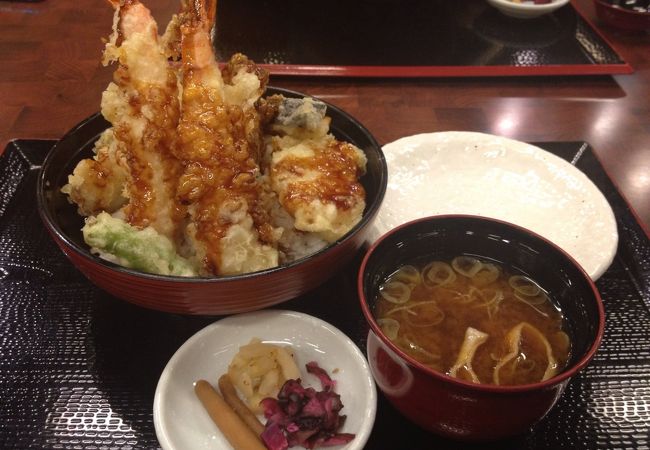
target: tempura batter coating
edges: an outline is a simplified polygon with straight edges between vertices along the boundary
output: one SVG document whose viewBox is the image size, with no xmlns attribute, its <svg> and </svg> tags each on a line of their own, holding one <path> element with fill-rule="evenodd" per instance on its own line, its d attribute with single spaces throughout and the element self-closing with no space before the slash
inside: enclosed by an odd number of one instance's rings
<svg viewBox="0 0 650 450">
<path fill-rule="evenodd" d="M 278 106 L 278 123 L 271 128 L 276 132 L 284 135 L 269 138 L 269 146 L 271 151 L 270 176 L 273 189 L 277 194 L 280 203 L 293 218 L 295 229 L 316 234 L 331 243 L 341 237 L 360 221 L 365 207 L 365 191 L 358 179 L 365 172 L 366 156 L 360 149 L 350 143 L 338 141 L 329 132 L 329 119 L 325 115 L 325 104 L 308 99 L 289 99 Z"/>
<path fill-rule="evenodd" d="M 273 143 L 279 147 L 273 154 L 271 166 L 271 177 L 273 189 L 278 193 L 280 203 L 295 220 L 294 227 L 299 230 L 316 233 L 331 243 L 344 235 L 361 219 L 365 206 L 365 191 L 358 179 L 365 169 L 366 159 L 364 153 L 350 143 L 338 141 L 332 136 L 326 136 L 318 140 L 310 140 L 297 142 L 287 137 L 278 139 Z"/>
<path fill-rule="evenodd" d="M 101 136 L 94 146 L 95 158 L 81 160 L 74 170 L 73 174 L 68 177 L 68 184 L 62 188 L 62 192 L 66 193 L 73 202 L 77 204 L 79 214 L 86 216 L 95 215 L 103 211 L 113 213 L 122 207 L 128 200 L 124 194 L 124 190 L 129 177 L 128 170 L 128 165 L 123 147 L 115 140 L 112 128 L 108 128 Z"/>
<path fill-rule="evenodd" d="M 261 201 L 262 188 L 259 181 L 260 172 L 257 160 L 261 152 L 261 138 L 258 115 L 253 105 L 264 89 L 258 77 L 244 69 L 233 77 L 233 82 L 239 75 L 243 88 L 226 86 L 214 57 L 208 31 L 205 10 L 200 6 L 187 13 L 181 29 L 182 41 L 182 114 L 178 129 L 180 143 L 176 154 L 186 167 L 180 179 L 178 191 L 178 199 L 189 207 L 190 221 L 187 234 L 196 252 L 196 256 L 211 274 L 231 274 L 254 271 L 276 266 L 278 262 L 278 254 L 273 245 L 277 234 L 271 225 L 269 216 Z"/>
<path fill-rule="evenodd" d="M 173 154 L 176 143 L 176 128 L 179 116 L 179 108 L 176 73 L 168 63 L 165 48 L 159 41 L 156 24 L 148 9 L 136 0 L 111 0 L 116 9 L 113 33 L 104 53 L 104 63 L 119 62 L 113 80 L 104 93 L 102 99 L 102 115 L 113 124 L 115 139 L 126 149 L 129 177 L 126 190 L 129 201 L 124 210 L 126 221 L 139 228 L 151 226 L 160 233 L 173 239 L 177 239 L 184 214 L 183 207 L 175 201 L 176 185 L 182 166 Z"/>
<path fill-rule="evenodd" d="M 365 169 L 365 156 L 362 151 L 331 136 L 323 102 L 275 95 L 264 99 L 269 74 L 243 55 L 237 53 L 220 69 L 215 57 L 210 36 L 216 9 L 214 0 L 181 0 L 182 10 L 172 18 L 162 38 L 148 9 L 137 0 L 108 0 L 115 8 L 113 31 L 102 58 L 105 65 L 117 61 L 114 78 L 102 95 L 101 112 L 112 125 L 96 143 L 94 158 L 80 161 L 63 190 L 82 214 L 88 217 L 85 229 L 93 252 L 125 266 L 169 275 L 178 260 L 192 266 L 181 273 L 205 276 L 232 275 L 262 270 L 309 255 L 348 232 L 362 218 L 365 194 L 357 179 Z M 135 245 L 145 234 L 150 242 L 166 242 L 165 246 Z"/>
</svg>

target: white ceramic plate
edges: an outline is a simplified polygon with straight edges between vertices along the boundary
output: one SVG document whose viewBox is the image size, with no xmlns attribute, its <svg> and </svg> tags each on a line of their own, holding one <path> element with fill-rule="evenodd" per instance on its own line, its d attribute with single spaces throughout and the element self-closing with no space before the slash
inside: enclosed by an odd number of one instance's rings
<svg viewBox="0 0 650 450">
<path fill-rule="evenodd" d="M 158 382 L 154 402 L 154 423 L 157 437 L 163 449 L 168 450 L 228 449 L 232 448 L 205 411 L 194 393 L 193 384 L 200 379 L 206 379 L 216 386 L 219 376 L 226 372 L 229 363 L 241 345 L 248 343 L 254 336 L 268 342 L 291 346 L 303 376 L 303 384 L 321 390 L 320 383 L 316 377 L 307 373 L 304 366 L 311 361 L 315 361 L 337 381 L 336 392 L 340 394 L 344 407 L 341 412 L 347 416 L 342 432 L 356 433 L 356 438 L 345 446 L 330 447 L 343 450 L 363 449 L 372 429 L 376 411 L 376 388 L 365 357 L 354 343 L 343 333 L 331 325 L 317 318 L 298 312 L 274 310 L 268 310 L 228 317 L 206 327 L 187 340 L 173 356 L 165 368 Z"/>
<path fill-rule="evenodd" d="M 519 225 L 542 235 L 569 253 L 595 281 L 609 267 L 616 252 L 618 239 L 616 223 L 612 209 L 600 191 L 579 169 L 564 160 L 535 146 L 502 137 L 472 132 L 439 132 L 402 138 L 383 147 L 389 171 L 387 192 L 371 232 L 371 238 L 375 240 L 384 233 L 401 224 L 420 217 L 443 214 L 469 214 L 495 218 Z"/>
<path fill-rule="evenodd" d="M 510 0 L 487 0 L 489 4 L 498 9 L 504 14 L 512 17 L 521 18 L 535 18 L 554 11 L 567 4 L 570 0 L 553 0 L 549 3 L 543 4 L 536 4 L 529 2 L 516 3 Z"/>
</svg>

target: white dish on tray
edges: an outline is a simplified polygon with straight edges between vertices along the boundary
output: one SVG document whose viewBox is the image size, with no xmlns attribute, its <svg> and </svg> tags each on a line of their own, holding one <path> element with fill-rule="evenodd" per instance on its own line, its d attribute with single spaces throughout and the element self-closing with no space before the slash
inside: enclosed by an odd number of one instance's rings
<svg viewBox="0 0 650 450">
<path fill-rule="evenodd" d="M 535 4 L 532 2 L 522 2 L 518 3 L 510 0 L 486 0 L 490 5 L 496 8 L 504 14 L 516 18 L 535 18 L 552 12 L 569 3 L 569 0 L 552 0 L 551 2 L 543 4 Z"/>
<path fill-rule="evenodd" d="M 612 209 L 603 195 L 585 174 L 565 160 L 533 145 L 498 136 L 472 132 L 437 132 L 406 137 L 385 145 L 383 149 L 388 165 L 388 184 L 386 194 L 370 234 L 373 241 L 386 232 L 401 224 L 420 217 L 444 214 L 469 214 L 499 219 L 530 229 L 553 242 L 572 256 L 594 280 L 598 279 L 610 265 L 616 253 L 618 238 L 616 222 Z"/>
<path fill-rule="evenodd" d="M 187 340 L 170 359 L 159 380 L 154 399 L 154 423 L 157 437 L 163 450 L 200 449 L 228 449 L 232 448 L 215 424 L 211 420 L 194 393 L 194 382 L 204 378 L 216 387 L 219 376 L 226 372 L 229 364 L 241 345 L 247 344 L 254 336 L 268 342 L 291 346 L 302 375 L 303 385 L 321 389 L 318 379 L 305 371 L 305 364 L 314 360 L 337 381 L 336 392 L 340 394 L 344 406 L 341 413 L 348 416 L 341 432 L 356 433 L 355 438 L 345 446 L 329 447 L 333 449 L 358 450 L 363 448 L 372 431 L 376 410 L 376 388 L 365 357 L 354 343 L 338 329 L 320 319 L 299 312 L 276 310 L 267 310 L 227 317 L 204 328 Z"/>
</svg>

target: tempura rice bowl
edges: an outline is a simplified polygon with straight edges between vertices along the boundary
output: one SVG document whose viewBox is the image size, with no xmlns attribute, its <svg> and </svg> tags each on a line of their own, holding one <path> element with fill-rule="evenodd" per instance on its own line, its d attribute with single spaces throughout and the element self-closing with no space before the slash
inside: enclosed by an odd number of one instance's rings
<svg viewBox="0 0 650 450">
<path fill-rule="evenodd" d="M 374 218 L 384 196 L 387 180 L 386 163 L 379 144 L 361 124 L 342 110 L 328 104 L 327 114 L 331 117 L 331 132 L 338 138 L 352 143 L 363 150 L 368 160 L 366 173 L 360 180 L 366 192 L 366 208 L 360 222 L 342 238 L 313 254 L 279 267 L 242 275 L 207 278 L 190 278 L 149 274 L 119 266 L 92 254 L 81 233 L 83 219 L 60 191 L 78 161 L 91 155 L 94 142 L 109 125 L 99 114 L 92 116 L 75 127 L 56 144 L 45 159 L 38 179 L 37 192 L 38 209 L 43 222 L 55 241 L 75 266 L 96 285 L 117 297 L 147 308 L 175 313 L 205 315 L 221 315 L 257 310 L 300 296 L 324 282 L 344 266 L 365 242 L 368 227 Z M 281 94 L 287 97 L 305 97 L 305 95 L 281 89 L 268 87 L 265 95 Z"/>
</svg>

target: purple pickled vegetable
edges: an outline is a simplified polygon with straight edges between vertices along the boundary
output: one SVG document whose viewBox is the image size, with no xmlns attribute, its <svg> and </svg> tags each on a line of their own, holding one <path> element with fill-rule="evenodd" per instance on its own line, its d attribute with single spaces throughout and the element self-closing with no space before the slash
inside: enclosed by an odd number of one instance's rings
<svg viewBox="0 0 650 450">
<path fill-rule="evenodd" d="M 264 443 L 269 450 L 284 450 L 288 449 L 289 445 L 285 435 L 282 429 L 279 424 L 275 423 L 266 426 L 265 430 L 261 433 L 261 438 Z"/>
<path fill-rule="evenodd" d="M 321 401 L 319 401 L 318 396 L 313 396 L 315 397 L 310 398 L 307 403 L 303 406 L 302 411 L 303 415 L 315 417 L 320 417 L 324 415 L 326 411 L 325 407 Z"/>
<path fill-rule="evenodd" d="M 309 373 L 314 375 L 318 377 L 321 383 L 323 390 L 327 391 L 334 390 L 335 386 L 335 383 L 326 372 L 326 371 L 319 367 L 315 360 L 306 364 L 306 368 Z"/>
<path fill-rule="evenodd" d="M 264 398 L 260 403 L 264 412 L 265 417 L 268 419 L 278 414 L 284 414 L 279 405 L 276 399 L 270 398 Z"/>
<path fill-rule="evenodd" d="M 277 399 L 267 398 L 261 402 L 267 422 L 262 438 L 267 447 L 271 450 L 281 450 L 298 445 L 308 449 L 346 444 L 354 438 L 354 434 L 338 432 L 345 422 L 346 416 L 338 414 L 343 407 L 340 396 L 333 391 L 336 384 L 324 370 L 315 362 L 310 362 L 306 366 L 308 372 L 319 378 L 323 391 L 303 387 L 300 380 L 287 380 L 281 388 Z"/>
<path fill-rule="evenodd" d="M 346 444 L 352 440 L 356 436 L 354 434 L 346 433 L 338 433 L 325 439 L 320 440 L 316 442 L 313 448 L 324 447 L 328 447 Z"/>
</svg>

